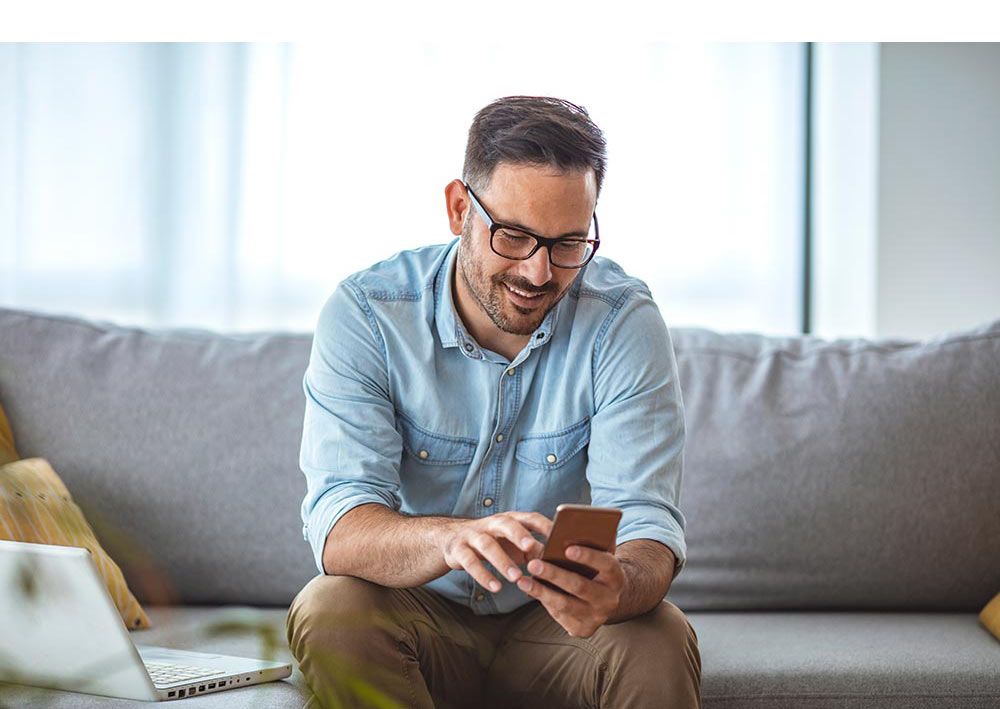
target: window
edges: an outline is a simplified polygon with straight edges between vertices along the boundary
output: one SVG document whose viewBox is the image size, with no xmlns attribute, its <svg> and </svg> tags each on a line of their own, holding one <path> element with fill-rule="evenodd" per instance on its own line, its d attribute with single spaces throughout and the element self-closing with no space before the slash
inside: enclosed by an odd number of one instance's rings
<svg viewBox="0 0 1000 709">
<path fill-rule="evenodd" d="M 512 93 L 558 95 L 585 106 L 609 139 L 609 168 L 598 208 L 603 242 L 599 257 L 610 257 L 649 284 L 668 325 L 796 333 L 802 308 L 803 52 L 799 44 L 637 45 L 567 56 L 564 49 L 506 43 L 486 44 L 472 62 L 441 45 L 412 43 L 359 49 L 322 45 L 213 44 L 1 45 L 0 55 L 0 150 L 13 157 L 0 170 L 0 303 L 154 326 L 200 326 L 226 330 L 311 329 L 326 297 L 344 276 L 406 248 L 450 241 L 442 188 L 461 173 L 467 129 L 475 112 L 494 98 Z M 406 231 L 387 213 L 378 184 L 386 180 L 396 185 L 396 210 L 410 215 Z"/>
</svg>

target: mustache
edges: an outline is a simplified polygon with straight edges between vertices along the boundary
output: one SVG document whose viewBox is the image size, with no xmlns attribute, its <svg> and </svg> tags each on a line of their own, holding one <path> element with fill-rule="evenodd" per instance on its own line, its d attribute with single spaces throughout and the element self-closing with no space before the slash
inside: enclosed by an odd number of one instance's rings
<svg viewBox="0 0 1000 709">
<path fill-rule="evenodd" d="M 503 279 L 495 279 L 497 283 L 510 285 L 510 286 L 519 290 L 533 295 L 551 293 L 555 291 L 555 283 L 547 287 L 539 288 L 528 283 L 530 282 L 509 278 Z"/>
</svg>

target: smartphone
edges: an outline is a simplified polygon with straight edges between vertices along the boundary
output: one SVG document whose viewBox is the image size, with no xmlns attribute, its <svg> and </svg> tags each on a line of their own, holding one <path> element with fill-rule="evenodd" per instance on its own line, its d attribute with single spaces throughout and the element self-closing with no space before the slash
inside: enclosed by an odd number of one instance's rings
<svg viewBox="0 0 1000 709">
<path fill-rule="evenodd" d="M 552 531 L 545 543 L 541 558 L 542 560 L 575 572 L 588 578 L 593 578 L 598 572 L 591 567 L 569 560 L 565 555 L 567 547 L 574 545 L 588 547 L 613 553 L 616 547 L 617 530 L 622 514 L 620 509 L 577 504 L 560 504 L 556 510 Z M 562 592 L 559 588 L 541 578 L 533 577 L 537 581 Z"/>
</svg>

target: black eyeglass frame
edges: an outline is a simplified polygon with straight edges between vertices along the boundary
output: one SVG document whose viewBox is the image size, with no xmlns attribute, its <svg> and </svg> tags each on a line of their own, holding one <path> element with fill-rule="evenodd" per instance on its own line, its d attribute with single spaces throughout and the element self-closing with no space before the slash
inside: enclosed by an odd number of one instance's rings
<svg viewBox="0 0 1000 709">
<path fill-rule="evenodd" d="M 527 260 L 534 256 L 540 248 L 545 247 L 547 251 L 550 264 L 556 268 L 571 269 L 579 269 L 587 265 L 594 256 L 599 247 L 600 241 L 598 222 L 595 209 L 593 216 L 595 239 L 588 239 L 576 237 L 560 237 L 554 238 L 542 237 L 522 228 L 497 222 L 489 213 L 474 193 L 469 185 L 463 182 L 474 206 L 486 224 L 490 232 L 490 249 L 499 256 L 511 260 Z M 526 255 L 522 257 L 511 257 L 497 251 L 493 244 L 495 233 L 502 228 L 525 234 L 535 239 L 535 247 Z M 555 263 L 552 259 L 552 247 L 563 241 L 585 241 L 592 245 L 592 250 L 584 262 L 576 266 L 563 266 Z"/>
</svg>

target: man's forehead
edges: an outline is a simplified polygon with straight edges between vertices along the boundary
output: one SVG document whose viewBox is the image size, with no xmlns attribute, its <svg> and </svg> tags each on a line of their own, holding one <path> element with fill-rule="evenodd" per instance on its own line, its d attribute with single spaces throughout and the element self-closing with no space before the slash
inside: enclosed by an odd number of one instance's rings
<svg viewBox="0 0 1000 709">
<path fill-rule="evenodd" d="M 551 166 L 528 166 L 501 164 L 494 170 L 487 194 L 490 210 L 496 220 L 537 233 L 555 232 L 560 235 L 567 230 L 587 230 L 596 204 L 596 180 L 592 169 L 564 173 Z"/>
</svg>

